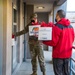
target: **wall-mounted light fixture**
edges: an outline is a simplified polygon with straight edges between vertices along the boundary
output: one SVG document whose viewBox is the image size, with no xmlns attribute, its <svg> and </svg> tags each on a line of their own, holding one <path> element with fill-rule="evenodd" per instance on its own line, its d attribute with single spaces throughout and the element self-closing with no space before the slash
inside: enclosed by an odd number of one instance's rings
<svg viewBox="0 0 75 75">
<path fill-rule="evenodd" d="M 46 7 L 40 6 L 36 7 L 39 9 L 44 9 Z"/>
</svg>

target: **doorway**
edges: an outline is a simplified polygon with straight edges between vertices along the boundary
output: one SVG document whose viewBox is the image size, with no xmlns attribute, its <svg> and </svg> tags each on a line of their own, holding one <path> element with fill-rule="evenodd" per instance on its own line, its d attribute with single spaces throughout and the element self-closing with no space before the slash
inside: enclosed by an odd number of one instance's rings
<svg viewBox="0 0 75 75">
<path fill-rule="evenodd" d="M 12 73 L 13 73 L 15 69 L 18 64 L 17 57 L 18 59 L 18 54 L 17 43 L 17 41 L 18 43 L 17 38 L 13 38 L 12 36 Z M 13 13 L 11 14 L 13 14 L 12 19 L 13 17 L 12 21 L 13 19 L 12 23 L 13 21 L 12 26 L 12 33 L 15 33 L 17 30 L 17 9 L 15 8 L 12 9 Z"/>
</svg>

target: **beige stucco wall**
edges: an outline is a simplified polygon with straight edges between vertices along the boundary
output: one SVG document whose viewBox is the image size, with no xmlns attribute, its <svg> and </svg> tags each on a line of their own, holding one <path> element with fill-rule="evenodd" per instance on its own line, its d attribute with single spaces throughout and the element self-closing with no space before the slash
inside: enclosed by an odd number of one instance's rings
<svg viewBox="0 0 75 75">
<path fill-rule="evenodd" d="M 3 18 L 2 23 L 3 24 L 1 24 L 3 28 L 2 32 L 3 34 L 2 33 L 3 40 L 1 41 L 3 44 L 2 43 L 3 53 L 2 60 L 3 58 L 3 63 L 2 68 L 3 66 L 2 71 L 2 75 L 11 75 L 12 65 L 12 0 L 2 0 L 3 4 L 2 3 L 3 7 L 3 13 L 1 14 L 2 16 L 1 17 Z M 23 22 L 23 7 L 22 9 L 23 5 L 22 2 L 23 4 L 23 0 L 21 0 L 20 5 L 20 29 L 21 31 L 24 27 Z M 21 63 L 23 59 L 23 36 L 20 36 L 20 45 L 19 58 L 19 63 Z M 15 7 L 16 5 L 16 0 L 15 0 L 14 5 Z"/>
<path fill-rule="evenodd" d="M 1 48 L 0 46 L 1 50 L 0 53 L 2 50 L 2 67 L 0 67 L 1 70 L 2 68 L 2 75 L 11 75 L 12 67 L 12 0 L 0 0 L 3 2 L 0 2 L 2 4 L 0 4 L 2 7 L 0 9 L 3 9 L 1 10 L 0 11 L 0 18 L 1 16 L 0 21 L 0 26 L 1 24 L 0 29 L 1 27 L 0 31 L 1 33 L 0 32 L 1 36 L 0 41 L 1 43 L 0 44 Z M 23 59 L 23 36 L 21 36 L 20 39 L 20 50 L 19 54 L 20 52 L 19 57 L 19 62 L 21 63 Z M 22 5 L 22 1 L 24 0 L 21 0 L 21 4 L 20 9 L 21 13 L 20 11 L 20 30 L 24 29 L 23 28 L 23 16 Z M 16 0 L 15 1 L 14 5 L 16 5 Z"/>
<path fill-rule="evenodd" d="M 23 0 L 21 0 L 20 5 L 20 30 L 23 30 L 24 28 L 24 18 L 23 5 Z M 21 36 L 20 37 L 20 59 L 19 57 L 20 61 L 20 64 L 22 62 L 23 58 L 24 50 L 24 46 L 23 42 L 24 40 L 24 35 L 23 35 Z"/>
<path fill-rule="evenodd" d="M 3 9 L 2 0 L 0 0 L 0 75 L 2 75 L 2 54 L 3 50 L 2 52 L 3 48 L 3 41 L 2 43 L 3 37 L 3 25 L 2 27 L 3 23 Z"/>
<path fill-rule="evenodd" d="M 2 40 L 3 44 L 3 73 L 2 71 L 3 74 L 1 75 L 11 75 L 11 51 L 12 45 L 11 47 L 12 41 L 11 42 L 12 30 L 12 0 L 3 0 L 3 42 Z"/>
<path fill-rule="evenodd" d="M 6 75 L 11 75 L 11 57 L 12 53 L 11 55 L 12 45 L 11 47 L 12 41 L 11 39 L 12 35 L 12 0 L 7 0 L 7 28 L 6 26 L 7 30 L 7 37 L 6 38 L 7 42 L 6 40 L 7 48 L 6 47 L 7 51 L 6 54 L 7 52 L 6 57 L 7 57 L 6 60 L 6 65 L 7 63 L 6 68 Z M 4 0 L 4 1 L 5 1 L 6 0 Z"/>
</svg>

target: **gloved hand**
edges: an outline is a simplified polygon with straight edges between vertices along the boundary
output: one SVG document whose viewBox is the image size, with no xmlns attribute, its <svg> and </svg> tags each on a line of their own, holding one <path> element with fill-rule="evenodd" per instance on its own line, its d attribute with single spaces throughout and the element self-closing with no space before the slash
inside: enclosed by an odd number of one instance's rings
<svg viewBox="0 0 75 75">
<path fill-rule="evenodd" d="M 41 21 L 41 27 L 53 27 L 54 26 L 53 22 L 49 22 L 48 24 L 43 21 L 42 23 Z"/>
<path fill-rule="evenodd" d="M 13 32 L 12 35 L 12 39 L 16 37 L 15 36 Z"/>
<path fill-rule="evenodd" d="M 41 21 L 41 27 L 47 27 L 49 25 L 47 24 L 43 21 L 42 23 Z"/>
<path fill-rule="evenodd" d="M 53 22 L 49 22 L 48 25 L 48 27 L 53 27 L 54 26 Z"/>
<path fill-rule="evenodd" d="M 16 37 L 16 33 L 12 33 L 12 38 L 15 38 Z"/>
</svg>

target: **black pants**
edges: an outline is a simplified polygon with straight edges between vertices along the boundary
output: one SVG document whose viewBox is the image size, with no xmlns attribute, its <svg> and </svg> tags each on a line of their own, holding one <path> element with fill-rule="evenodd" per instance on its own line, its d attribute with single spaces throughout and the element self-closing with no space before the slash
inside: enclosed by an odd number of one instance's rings
<svg viewBox="0 0 75 75">
<path fill-rule="evenodd" d="M 69 63 L 70 59 L 68 58 L 69 59 L 65 59 L 53 58 L 53 66 L 55 75 L 70 75 L 69 72 L 70 71 L 69 68 Z"/>
</svg>

